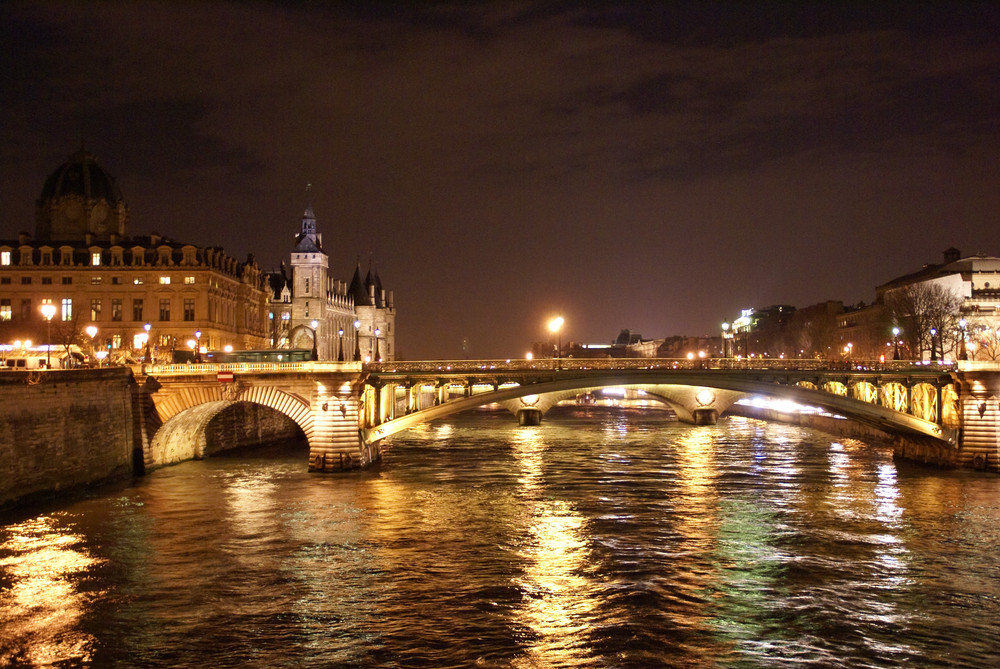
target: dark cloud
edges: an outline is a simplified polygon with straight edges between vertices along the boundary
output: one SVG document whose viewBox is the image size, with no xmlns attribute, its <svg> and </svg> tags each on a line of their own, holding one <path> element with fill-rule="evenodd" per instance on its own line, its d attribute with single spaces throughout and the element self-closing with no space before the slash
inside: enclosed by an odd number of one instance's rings
<svg viewBox="0 0 1000 669">
<path fill-rule="evenodd" d="M 306 199 L 306 182 L 333 265 L 348 279 L 356 261 L 374 257 L 400 308 L 400 348 L 410 356 L 456 356 L 466 336 L 480 355 L 515 356 L 544 332 L 539 325 L 551 310 L 566 311 L 568 338 L 605 342 L 626 326 L 650 336 L 711 331 L 737 309 L 757 304 L 870 299 L 876 284 L 933 260 L 948 246 L 1000 254 L 994 223 L 1000 200 L 995 156 L 1000 149 L 998 11 L 988 4 L 769 5 L 736 3 L 139 3 L 6 3 L 0 27 L 0 203 L 0 238 L 32 227 L 34 202 L 45 176 L 83 141 L 120 182 L 131 207 L 133 228 L 254 255 L 272 268 L 286 256 Z"/>
</svg>

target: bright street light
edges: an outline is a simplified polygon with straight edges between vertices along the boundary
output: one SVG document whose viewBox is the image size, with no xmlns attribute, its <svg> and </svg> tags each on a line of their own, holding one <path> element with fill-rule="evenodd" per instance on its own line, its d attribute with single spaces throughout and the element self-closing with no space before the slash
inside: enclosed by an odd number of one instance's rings
<svg viewBox="0 0 1000 669">
<path fill-rule="evenodd" d="M 548 328 L 552 334 L 557 335 L 557 342 L 556 357 L 557 359 L 561 357 L 561 329 L 565 321 L 562 316 L 557 316 L 548 321 Z"/>
<path fill-rule="evenodd" d="M 51 361 L 50 357 L 51 345 L 51 321 L 56 312 L 56 308 L 54 304 L 50 303 L 46 303 L 41 306 L 41 311 L 47 322 L 47 340 L 46 351 L 47 353 L 46 368 L 51 370 Z"/>
</svg>

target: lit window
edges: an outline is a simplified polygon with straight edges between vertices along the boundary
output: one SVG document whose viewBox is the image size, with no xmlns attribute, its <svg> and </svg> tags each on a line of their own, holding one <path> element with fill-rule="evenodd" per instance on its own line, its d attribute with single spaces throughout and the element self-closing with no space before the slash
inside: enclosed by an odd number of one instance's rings
<svg viewBox="0 0 1000 669">
<path fill-rule="evenodd" d="M 92 266 L 99 266 L 101 263 L 101 252 L 93 252 L 91 255 L 91 262 Z"/>
<path fill-rule="evenodd" d="M 10 321 L 12 318 L 12 308 L 11 301 L 9 298 L 0 299 L 0 321 Z"/>
<path fill-rule="evenodd" d="M 168 276 L 163 276 L 159 277 L 159 283 L 162 285 L 169 285 L 171 282 L 171 278 Z"/>
<path fill-rule="evenodd" d="M 12 255 L 11 251 L 2 251 L 0 254 L 0 265 L 7 266 L 11 264 L 12 259 Z"/>
<path fill-rule="evenodd" d="M 72 298 L 62 298 L 62 307 L 61 316 L 62 321 L 71 321 L 73 316 L 72 307 Z"/>
<path fill-rule="evenodd" d="M 184 279 L 184 283 L 190 285 L 195 283 L 195 277 L 193 276 L 185 276 Z"/>
<path fill-rule="evenodd" d="M 133 284 L 136 285 L 143 285 L 144 282 L 143 277 L 137 276 L 133 278 Z"/>
<path fill-rule="evenodd" d="M 91 284 L 94 285 L 100 285 L 102 282 L 102 277 L 100 276 L 92 276 L 91 279 Z"/>
</svg>

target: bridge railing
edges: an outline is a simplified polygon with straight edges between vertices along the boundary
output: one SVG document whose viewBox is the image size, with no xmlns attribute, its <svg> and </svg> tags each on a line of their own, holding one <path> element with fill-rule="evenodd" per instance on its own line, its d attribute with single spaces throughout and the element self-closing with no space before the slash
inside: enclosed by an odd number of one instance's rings
<svg viewBox="0 0 1000 669">
<path fill-rule="evenodd" d="M 834 361 L 811 359 L 737 358 L 707 358 L 703 359 L 673 358 L 600 358 L 596 359 L 562 358 L 561 359 L 459 360 L 424 361 L 393 361 L 364 364 L 364 370 L 374 373 L 432 373 L 436 371 L 446 374 L 463 373 L 546 371 L 625 370 L 749 370 L 832 371 L 862 372 L 869 371 L 902 372 L 911 371 L 934 371 L 947 372 L 956 368 L 953 362 L 891 361 Z"/>
<path fill-rule="evenodd" d="M 278 373 L 282 374 L 297 372 L 361 372 L 361 362 L 300 361 L 302 362 L 260 362 L 214 363 L 162 364 L 131 365 L 135 374 L 162 375 L 214 374 L 221 371 L 230 371 L 234 373 Z"/>
<path fill-rule="evenodd" d="M 293 362 L 260 362 L 132 365 L 135 374 L 171 375 L 212 374 L 222 371 L 237 373 L 352 372 L 366 372 L 388 374 L 453 374 L 468 373 L 472 374 L 539 371 L 634 370 L 750 370 L 844 372 L 948 372 L 965 366 L 970 363 L 911 361 L 832 361 L 812 359 L 737 358 L 707 358 L 703 359 L 673 358 L 563 358 L 549 359 L 391 361 L 376 363 L 313 361 Z"/>
</svg>

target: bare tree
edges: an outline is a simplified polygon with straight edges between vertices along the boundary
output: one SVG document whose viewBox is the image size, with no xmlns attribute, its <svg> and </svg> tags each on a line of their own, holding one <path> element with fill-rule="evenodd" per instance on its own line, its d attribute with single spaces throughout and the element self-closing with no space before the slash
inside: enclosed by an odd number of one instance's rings
<svg viewBox="0 0 1000 669">
<path fill-rule="evenodd" d="M 991 322 L 984 320 L 978 320 L 974 323 L 969 324 L 969 338 L 975 345 L 974 349 L 970 351 L 970 355 L 973 359 L 990 360 L 995 361 L 1000 359 L 1000 329 L 995 328 Z"/>
<path fill-rule="evenodd" d="M 938 283 L 913 283 L 887 292 L 884 298 L 885 304 L 895 322 L 900 329 L 900 335 L 912 357 L 923 358 L 923 352 L 931 350 L 932 346 L 939 345 L 943 356 L 945 341 L 949 341 L 953 349 L 956 343 L 952 338 L 957 331 L 958 315 L 963 299 Z M 932 329 L 938 333 L 937 339 L 931 336 Z"/>
</svg>

